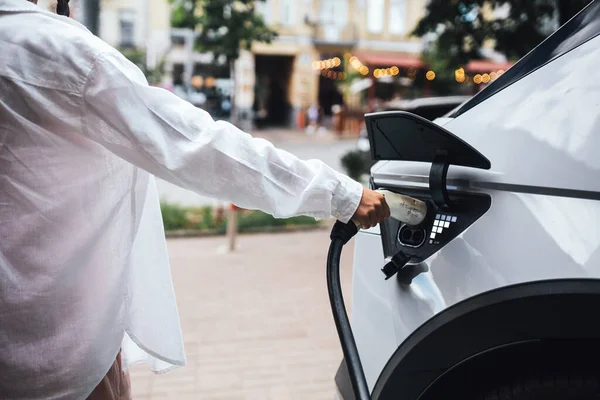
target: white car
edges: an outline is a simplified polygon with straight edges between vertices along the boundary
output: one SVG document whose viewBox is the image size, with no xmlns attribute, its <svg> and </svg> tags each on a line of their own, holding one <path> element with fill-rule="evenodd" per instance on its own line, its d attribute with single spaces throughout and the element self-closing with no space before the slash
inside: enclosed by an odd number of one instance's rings
<svg viewBox="0 0 600 400">
<path fill-rule="evenodd" d="M 411 123 L 403 113 L 377 113 L 366 116 L 373 158 L 379 161 L 371 169 L 371 187 L 390 190 L 422 199 L 437 210 L 418 227 L 408 227 L 391 218 L 376 228 L 360 231 L 355 238 L 351 316 L 352 328 L 373 400 L 487 399 L 600 399 L 600 240 L 600 10 L 600 1 L 595 1 L 448 118 L 437 119 L 435 123 L 456 136 L 435 135 L 426 133 L 427 121 Z M 398 251 L 411 256 L 411 262 L 388 281 L 381 270 Z M 342 362 L 335 378 L 339 399 L 353 400 L 346 364 Z"/>
</svg>

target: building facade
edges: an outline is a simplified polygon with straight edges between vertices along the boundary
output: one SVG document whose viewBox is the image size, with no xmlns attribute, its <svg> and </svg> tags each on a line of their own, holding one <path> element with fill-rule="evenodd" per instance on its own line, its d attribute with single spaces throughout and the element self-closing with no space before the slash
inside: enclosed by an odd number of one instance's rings
<svg viewBox="0 0 600 400">
<path fill-rule="evenodd" d="M 275 97 L 286 102 L 286 123 L 295 123 L 297 113 L 313 105 L 319 105 L 324 115 L 329 115 L 333 106 L 344 102 L 344 96 L 336 78 L 342 75 L 346 64 L 365 66 L 371 70 L 365 77 L 371 77 L 374 69 L 380 67 L 416 68 L 420 66 L 421 40 L 409 35 L 425 12 L 426 0 L 266 0 L 258 9 L 268 23 L 279 31 L 279 38 L 271 45 L 257 44 L 253 47 L 254 67 L 258 85 L 266 86 L 266 90 L 257 92 L 272 94 L 275 87 Z M 281 70 L 288 69 L 283 82 L 268 82 L 268 77 L 273 75 L 270 65 Z M 317 68 L 320 61 L 340 59 L 341 63 L 333 68 Z M 279 100 L 260 101 L 259 108 L 266 103 L 267 113 L 270 104 L 280 104 Z M 271 110 L 274 115 L 281 115 L 281 109 Z M 328 75 L 323 73 L 325 69 L 332 72 Z M 284 90 L 280 89 L 278 85 L 284 85 Z M 284 63 L 281 58 L 288 58 Z"/>
<path fill-rule="evenodd" d="M 313 105 L 319 105 L 325 115 L 330 114 L 332 107 L 343 102 L 344 96 L 337 80 L 314 67 L 321 60 L 339 58 L 348 63 L 353 56 L 367 66 L 381 66 L 416 67 L 420 65 L 421 40 L 408 35 L 425 12 L 426 0 L 268 0 L 256 2 L 256 8 L 268 24 L 280 34 L 272 44 L 255 43 L 250 51 L 243 52 L 235 67 L 235 108 L 245 117 L 251 118 L 259 125 L 296 125 L 297 116 Z M 197 90 L 189 83 L 193 80 L 201 84 L 200 92 L 207 93 L 206 80 L 220 85 L 222 93 L 228 93 L 226 81 L 230 78 L 230 70 L 225 66 L 220 66 L 210 55 L 194 53 L 192 43 L 195 34 L 189 30 L 173 29 L 171 33 L 173 46 L 168 58 L 175 86 L 180 88 L 177 92 L 190 97 L 189 93 Z M 218 104 L 208 104 L 207 95 L 202 94 L 198 99 L 211 110 L 219 108 Z"/>
<path fill-rule="evenodd" d="M 98 36 L 115 48 L 134 48 L 145 52 L 147 65 L 152 68 L 163 58 L 167 57 L 171 46 L 170 31 L 170 7 L 167 0 L 100 0 L 99 29 Z M 71 0 L 69 4 L 73 18 L 87 26 L 85 9 L 87 0 Z M 56 9 L 56 0 L 38 0 L 38 6 L 48 9 L 54 13 Z"/>
<path fill-rule="evenodd" d="M 268 0 L 256 2 L 256 10 L 280 36 L 271 44 L 255 43 L 250 51 L 243 51 L 235 67 L 235 86 L 232 82 L 230 68 L 209 55 L 195 52 L 193 43 L 197 33 L 184 29 L 171 29 L 170 24 L 171 9 L 168 0 L 70 0 L 73 17 L 87 25 L 85 7 L 92 1 L 100 1 L 99 36 L 115 48 L 133 48 L 145 51 L 146 65 L 151 69 L 161 60 L 166 60 L 165 81 L 161 83 L 194 104 L 207 110 L 217 118 L 228 118 L 232 99 L 241 118 L 259 125 L 296 126 L 309 107 L 319 106 L 324 116 L 331 115 L 333 109 L 342 104 L 351 109 L 359 116 L 372 109 L 378 99 L 386 100 L 407 95 L 417 71 L 426 69 L 419 58 L 424 45 L 423 39 L 411 37 L 410 33 L 424 14 L 428 0 Z M 495 63 L 477 61 L 465 67 L 467 73 L 486 73 L 500 68 Z M 55 9 L 56 0 L 39 0 L 39 6 Z M 348 86 L 346 76 L 352 73 L 359 78 Z"/>
</svg>

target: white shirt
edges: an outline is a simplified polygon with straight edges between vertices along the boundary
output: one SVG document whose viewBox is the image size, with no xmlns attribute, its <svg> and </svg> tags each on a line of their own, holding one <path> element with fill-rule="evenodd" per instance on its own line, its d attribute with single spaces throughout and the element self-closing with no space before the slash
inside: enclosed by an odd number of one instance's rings
<svg viewBox="0 0 600 400">
<path fill-rule="evenodd" d="M 196 192 L 230 201 L 243 208 L 263 210 L 279 217 L 303 214 L 323 219 L 332 215 L 345 222 L 351 218 L 361 199 L 362 185 L 338 173 L 318 160 L 302 161 L 260 139 L 255 139 L 227 123 L 213 121 L 208 114 L 163 89 L 150 87 L 139 69 L 77 22 L 43 10 L 25 0 L 0 0 L 0 399 L 84 399 L 102 379 L 122 346 L 126 363 L 147 362 L 154 371 L 163 371 L 186 363 L 154 176 Z"/>
</svg>

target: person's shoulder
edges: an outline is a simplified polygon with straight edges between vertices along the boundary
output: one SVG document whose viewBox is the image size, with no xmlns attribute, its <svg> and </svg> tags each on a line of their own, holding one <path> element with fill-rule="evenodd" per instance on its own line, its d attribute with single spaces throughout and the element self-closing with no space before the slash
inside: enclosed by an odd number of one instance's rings
<svg viewBox="0 0 600 400">
<path fill-rule="evenodd" d="M 54 43 L 58 52 L 66 56 L 75 56 L 88 61 L 93 61 L 99 54 L 117 51 L 111 46 L 97 36 L 93 34 L 82 24 L 72 19 L 58 16 L 51 16 L 47 24 L 39 28 L 45 31 L 41 36 L 47 38 L 45 45 Z"/>
<path fill-rule="evenodd" d="M 99 57 L 117 57 L 121 54 L 106 42 L 93 34 L 84 26 L 75 20 L 47 13 L 34 13 L 27 25 L 35 26 L 31 35 L 32 39 L 25 44 L 21 48 L 29 53 L 48 60 L 55 65 L 52 69 L 63 78 L 62 83 L 77 83 L 77 87 L 81 89 Z"/>
</svg>

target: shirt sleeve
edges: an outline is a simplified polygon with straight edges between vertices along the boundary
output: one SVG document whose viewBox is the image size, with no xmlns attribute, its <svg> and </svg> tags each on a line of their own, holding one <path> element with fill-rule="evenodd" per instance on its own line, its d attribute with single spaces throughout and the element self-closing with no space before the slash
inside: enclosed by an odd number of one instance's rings
<svg viewBox="0 0 600 400">
<path fill-rule="evenodd" d="M 86 136 L 120 157 L 164 180 L 204 195 L 232 202 L 242 208 L 263 210 L 277 217 L 287 217 L 297 215 L 309 215 L 319 219 L 333 216 L 344 222 L 348 222 L 359 205 L 363 188 L 361 184 L 340 173 L 318 160 L 303 161 L 288 152 L 276 148 L 266 140 L 252 137 L 228 122 L 216 121 L 205 111 L 196 107 L 164 89 L 149 86 L 141 70 L 116 51 L 97 55 L 87 79 L 83 94 L 83 131 Z"/>
</svg>

